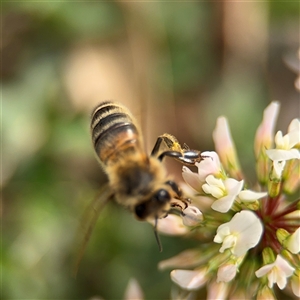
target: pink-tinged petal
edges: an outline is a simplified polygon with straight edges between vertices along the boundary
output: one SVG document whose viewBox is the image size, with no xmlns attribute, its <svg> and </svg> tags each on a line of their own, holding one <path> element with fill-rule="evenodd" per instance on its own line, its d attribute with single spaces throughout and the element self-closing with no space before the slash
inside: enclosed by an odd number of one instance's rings
<svg viewBox="0 0 300 300">
<path fill-rule="evenodd" d="M 237 267 L 235 263 L 234 265 L 233 263 L 231 264 L 225 264 L 219 267 L 217 274 L 217 282 L 228 282 L 232 280 L 236 275 L 237 271 Z"/>
<path fill-rule="evenodd" d="M 255 272 L 255 275 L 259 278 L 266 275 L 267 274 L 271 271 L 274 265 L 275 264 L 269 264 L 267 265 L 266 265 L 262 267 Z"/>
<path fill-rule="evenodd" d="M 263 184 L 267 184 L 269 177 L 269 160 L 265 152 L 265 150 L 273 147 L 274 130 L 280 106 L 278 102 L 271 102 L 271 104 L 264 110 L 263 119 L 256 132 L 254 145 L 254 149 L 256 160 L 256 170 L 259 182 Z"/>
<path fill-rule="evenodd" d="M 187 226 L 196 226 L 200 224 L 203 220 L 203 216 L 201 211 L 196 207 L 191 205 L 190 205 L 185 209 L 183 210 L 182 215 L 183 224 Z"/>
<path fill-rule="evenodd" d="M 173 214 L 169 214 L 166 218 L 159 219 L 157 223 L 157 230 L 162 233 L 169 235 L 183 235 L 189 232 L 189 229 L 185 226 L 183 225 L 181 217 Z M 154 225 L 154 221 L 149 222 Z"/>
<path fill-rule="evenodd" d="M 206 272 L 207 272 L 206 268 L 202 268 L 204 269 L 196 270 L 173 270 L 171 273 L 171 279 L 177 284 L 184 289 L 191 290 L 199 289 L 201 287 L 207 282 Z"/>
<path fill-rule="evenodd" d="M 270 150 L 266 150 L 266 153 L 269 158 L 274 161 L 278 161 L 294 159 L 300 159 L 300 153 L 298 149 L 282 150 L 284 149 L 268 149 Z"/>
<path fill-rule="evenodd" d="M 288 134 L 290 143 L 290 147 L 293 147 L 299 144 L 300 144 L 300 120 L 298 119 L 293 119 L 290 124 L 288 128 Z"/>
<path fill-rule="evenodd" d="M 124 300 L 130 300 L 134 299 L 139 300 L 145 299 L 144 298 L 143 292 L 137 280 L 133 278 L 131 278 L 127 286 L 124 297 Z"/>
<path fill-rule="evenodd" d="M 198 192 L 202 192 L 202 186 L 204 182 L 203 180 L 202 182 L 198 174 L 193 172 L 188 168 L 184 166 L 183 169 L 182 175 L 185 182 L 192 188 L 196 191 Z"/>
<path fill-rule="evenodd" d="M 220 160 L 224 167 L 226 171 L 228 171 L 231 176 L 238 179 L 243 178 L 235 147 L 231 134 L 227 120 L 225 117 L 218 117 L 216 127 L 213 133 L 213 138 L 215 145 L 216 152 L 218 153 Z"/>
<path fill-rule="evenodd" d="M 201 153 L 202 157 L 204 157 L 204 159 L 200 161 L 201 162 L 195 164 L 197 167 L 199 176 L 202 181 L 205 181 L 206 177 L 211 174 L 217 176 L 222 172 L 221 164 L 220 161 L 219 157 L 217 153 L 213 151 L 207 151 Z"/>
<path fill-rule="evenodd" d="M 275 102 L 275 101 L 270 103 L 270 104 L 264 111 L 262 123 L 259 126 L 256 132 L 255 139 L 255 148 L 254 148 L 257 159 L 259 157 L 260 153 L 263 149 L 267 148 L 267 149 L 271 147 L 273 142 L 274 130 L 278 115 L 280 107 L 280 106 L 279 102 Z"/>
<path fill-rule="evenodd" d="M 300 132 L 300 120 L 296 118 L 294 119 L 293 119 L 289 125 L 288 129 L 288 133 L 295 132 Z"/>
<path fill-rule="evenodd" d="M 188 249 L 171 258 L 159 262 L 158 267 L 160 270 L 164 270 L 167 268 L 191 268 L 195 266 L 199 265 L 204 261 L 206 260 L 206 256 L 205 258 L 198 249 Z"/>
<path fill-rule="evenodd" d="M 209 300 L 214 300 L 218 299 L 219 300 L 228 299 L 228 294 L 230 285 L 224 282 L 221 282 L 211 281 L 207 288 L 207 295 L 206 299 Z"/>
<path fill-rule="evenodd" d="M 285 277 L 290 277 L 294 272 L 295 270 L 281 255 L 277 255 L 276 261 L 275 261 L 277 268 L 278 268 L 287 276 Z"/>
</svg>

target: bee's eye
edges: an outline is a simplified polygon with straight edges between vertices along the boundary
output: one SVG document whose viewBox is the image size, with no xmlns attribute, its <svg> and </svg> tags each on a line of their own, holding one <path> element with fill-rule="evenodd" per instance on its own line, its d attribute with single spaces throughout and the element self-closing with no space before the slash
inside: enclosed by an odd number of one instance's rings
<svg viewBox="0 0 300 300">
<path fill-rule="evenodd" d="M 169 201 L 171 198 L 170 194 L 169 193 L 169 192 L 164 189 L 160 189 L 155 195 L 155 199 L 158 200 L 158 201 L 163 203 Z"/>
<path fill-rule="evenodd" d="M 138 218 L 143 219 L 146 217 L 146 210 L 147 208 L 145 203 L 141 204 L 140 204 L 135 207 L 135 213 Z"/>
</svg>

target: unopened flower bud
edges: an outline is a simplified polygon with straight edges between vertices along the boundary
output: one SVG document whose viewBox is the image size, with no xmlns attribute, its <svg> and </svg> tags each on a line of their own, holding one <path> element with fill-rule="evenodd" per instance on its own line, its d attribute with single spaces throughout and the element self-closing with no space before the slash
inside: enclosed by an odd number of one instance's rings
<svg viewBox="0 0 300 300">
<path fill-rule="evenodd" d="M 196 226 L 203 221 L 203 217 L 202 213 L 197 207 L 193 206 L 188 206 L 182 213 L 183 224 L 187 226 Z"/>
</svg>

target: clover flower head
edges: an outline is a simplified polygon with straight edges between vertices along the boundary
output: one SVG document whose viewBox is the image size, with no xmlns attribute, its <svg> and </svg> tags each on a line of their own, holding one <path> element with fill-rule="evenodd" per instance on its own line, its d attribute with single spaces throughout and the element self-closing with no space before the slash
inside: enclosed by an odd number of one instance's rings
<svg viewBox="0 0 300 300">
<path fill-rule="evenodd" d="M 218 118 L 213 137 L 216 151 L 201 152 L 202 160 L 194 165 L 199 169 L 195 172 L 183 166 L 183 180 L 192 188 L 190 197 L 193 206 L 187 208 L 171 227 L 180 228 L 180 234 L 199 241 L 198 248 L 186 250 L 174 257 L 161 262 L 160 268 L 176 267 L 171 273 L 171 279 L 184 290 L 191 291 L 205 287 L 207 291 L 207 299 L 230 299 L 239 295 L 255 295 L 257 299 L 276 299 L 275 284 L 284 291 L 287 287 L 299 298 L 300 278 L 300 199 L 292 200 L 294 194 L 300 186 L 300 153 L 300 122 L 296 119 L 292 120 L 285 135 L 280 131 L 275 134 L 274 130 L 280 107 L 279 102 L 272 102 L 264 111 L 262 122 L 257 129 L 254 141 L 254 154 L 256 161 L 257 183 L 253 185 L 248 182 L 240 166 L 235 146 L 230 132 L 229 123 L 225 117 Z M 244 284 L 243 278 L 247 278 L 247 285 Z M 202 200 L 205 199 L 205 205 L 201 205 Z M 197 205 L 202 211 L 196 209 Z"/>
</svg>

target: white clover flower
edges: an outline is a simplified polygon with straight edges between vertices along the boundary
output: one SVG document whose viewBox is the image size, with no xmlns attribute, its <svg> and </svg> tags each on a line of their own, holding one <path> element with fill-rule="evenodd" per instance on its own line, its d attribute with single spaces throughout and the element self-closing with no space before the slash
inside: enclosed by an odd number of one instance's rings
<svg viewBox="0 0 300 300">
<path fill-rule="evenodd" d="M 189 290 L 193 290 L 198 289 L 204 285 L 207 281 L 207 271 L 206 267 L 198 270 L 173 270 L 171 273 L 171 279 L 177 284 L 183 288 Z"/>
<path fill-rule="evenodd" d="M 217 243 L 222 243 L 222 246 L 219 251 L 222 253 L 227 249 L 230 249 L 232 253 L 238 257 L 245 255 L 247 251 L 257 245 L 260 239 L 263 232 L 263 228 L 261 222 L 257 216 L 253 212 L 249 211 L 242 211 L 235 214 L 231 221 L 227 223 L 220 225 L 217 230 L 217 233 L 213 241 Z"/>
<path fill-rule="evenodd" d="M 294 147 L 300 143 L 300 124 L 299 120 L 295 119 L 290 123 L 288 130 L 288 132 L 284 137 L 281 131 L 278 131 L 275 136 L 275 140 L 276 148 L 274 149 L 265 150 L 269 158 L 274 161 L 280 161 L 284 160 L 284 161 L 292 159 L 300 159 L 300 153 L 298 149 L 294 148 Z"/>
<path fill-rule="evenodd" d="M 216 178 L 212 175 L 208 175 L 206 179 L 206 184 L 202 185 L 202 188 L 205 193 L 210 194 L 218 200 L 214 201 L 211 207 L 216 211 L 224 213 L 228 211 L 232 206 L 236 198 L 241 191 L 243 186 L 243 181 L 238 181 L 232 178 L 228 178 L 224 180 Z"/>
<path fill-rule="evenodd" d="M 277 255 L 275 262 L 270 264 L 265 265 L 255 272 L 255 275 L 259 278 L 263 276 L 267 275 L 268 279 L 268 284 L 269 288 L 272 288 L 274 283 L 276 283 L 280 289 L 284 289 L 287 283 L 287 278 L 291 276 L 295 270 L 281 255 Z"/>
</svg>

